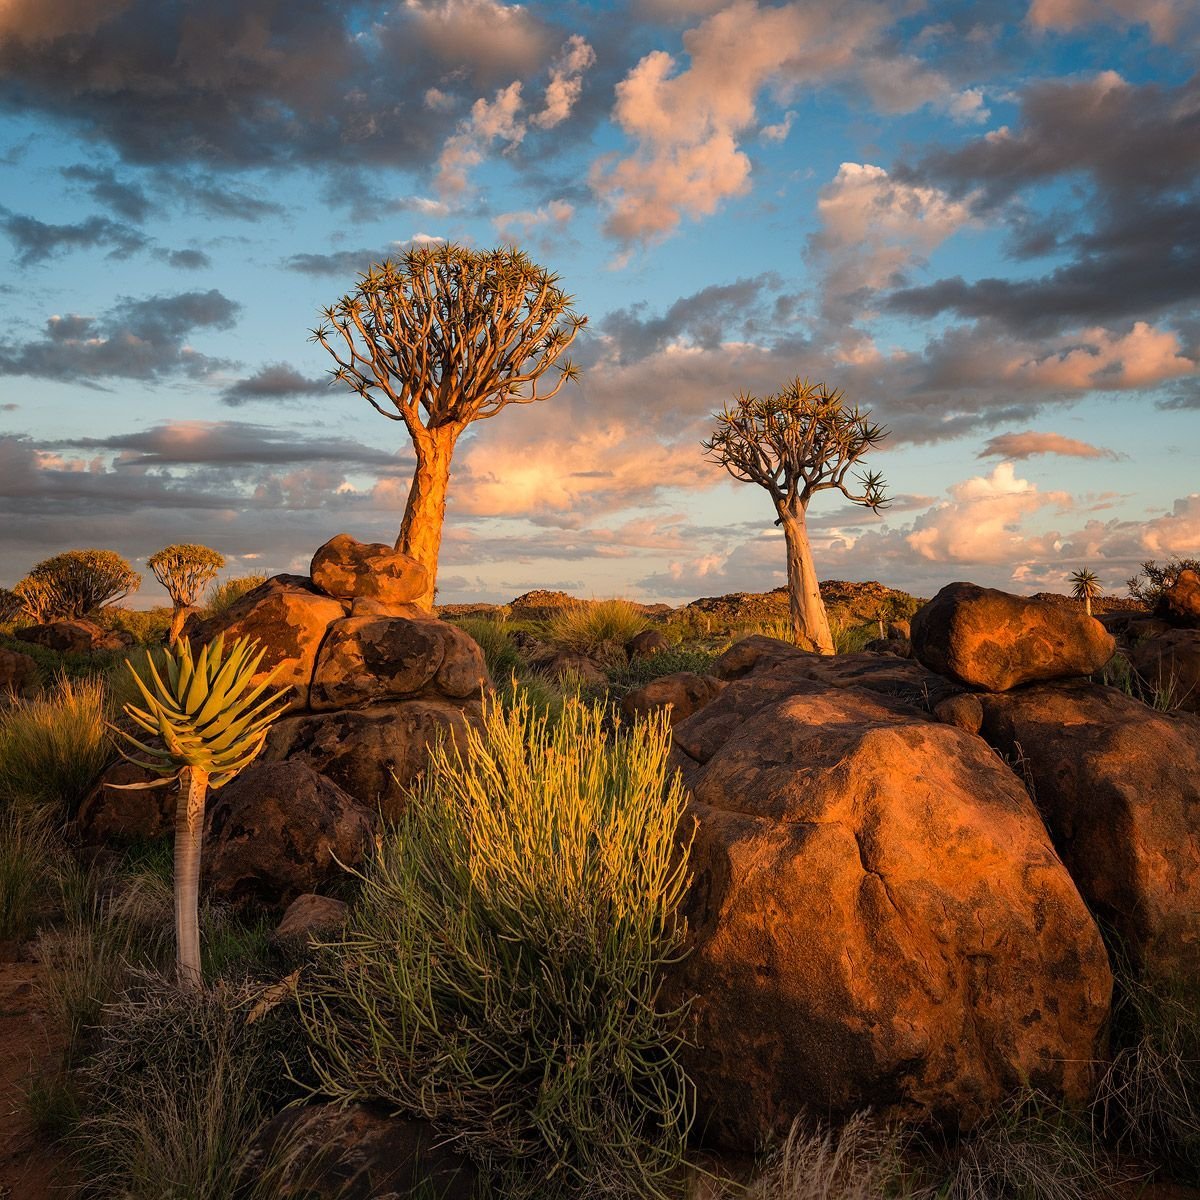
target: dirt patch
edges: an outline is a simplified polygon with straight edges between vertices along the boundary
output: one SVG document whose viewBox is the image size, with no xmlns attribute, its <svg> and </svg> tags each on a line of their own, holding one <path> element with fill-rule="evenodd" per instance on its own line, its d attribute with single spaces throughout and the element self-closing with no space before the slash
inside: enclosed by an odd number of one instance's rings
<svg viewBox="0 0 1200 1200">
<path fill-rule="evenodd" d="M 38 985 L 45 969 L 40 963 L 0 961 L 0 1200 L 63 1200 L 75 1192 L 74 1175 L 62 1164 L 63 1154 L 40 1139 L 26 1112 L 25 1096 L 29 1081 L 38 1074 L 53 1067 L 62 1051 L 61 1039 L 41 1004 Z"/>
</svg>

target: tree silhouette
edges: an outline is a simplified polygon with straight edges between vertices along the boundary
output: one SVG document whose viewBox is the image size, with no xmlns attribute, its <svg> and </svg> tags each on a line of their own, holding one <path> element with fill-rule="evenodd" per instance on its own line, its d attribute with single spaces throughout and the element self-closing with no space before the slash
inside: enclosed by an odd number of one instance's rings
<svg viewBox="0 0 1200 1200">
<path fill-rule="evenodd" d="M 147 558 L 146 565 L 169 594 L 174 609 L 168 637 L 168 644 L 174 647 L 189 611 L 194 607 L 203 588 L 214 579 L 219 570 L 226 564 L 220 552 L 199 544 L 173 544 L 158 551 Z"/>
<path fill-rule="evenodd" d="M 479 251 L 454 245 L 408 251 L 398 262 L 386 261 L 360 276 L 357 289 L 324 312 L 325 322 L 311 335 L 338 363 L 332 377 L 348 384 L 384 416 L 406 424 L 418 460 L 395 548 L 424 563 L 429 572 L 429 591 L 420 603 L 432 607 L 452 454 L 459 437 L 470 423 L 491 418 L 510 404 L 527 404 L 553 397 L 579 370 L 563 355 L 587 320 L 571 310 L 571 298 L 558 285 L 558 279 L 514 248 Z M 543 390 L 538 384 L 551 367 L 559 373 L 555 382 Z"/>
<path fill-rule="evenodd" d="M 776 524 L 782 525 L 787 551 L 787 574 L 793 637 L 799 645 L 809 645 L 824 655 L 835 651 L 809 545 L 806 523 L 807 508 L 817 492 L 834 489 L 851 501 L 876 511 L 887 506 L 882 475 L 866 472 L 855 480 L 861 491 L 855 492 L 846 479 L 851 468 L 887 435 L 886 427 L 870 422 L 870 413 L 846 405 L 843 392 L 796 378 L 780 392 L 760 398 L 744 393 L 714 417 L 718 426 L 703 445 L 711 460 L 725 467 L 735 479 L 755 483 L 767 490 L 778 513 Z"/>
<path fill-rule="evenodd" d="M 1073 585 L 1071 593 L 1074 599 L 1084 600 L 1085 611 L 1088 616 L 1092 616 L 1092 601 L 1101 594 L 1101 588 L 1096 574 L 1085 567 L 1072 573 L 1069 578 Z"/>
<path fill-rule="evenodd" d="M 28 604 L 40 603 L 37 597 L 38 590 L 44 589 L 43 619 L 54 617 L 82 619 L 102 607 L 125 597 L 140 586 L 141 577 L 122 556 L 110 550 L 85 549 L 67 551 L 40 562 L 29 572 Z"/>
</svg>

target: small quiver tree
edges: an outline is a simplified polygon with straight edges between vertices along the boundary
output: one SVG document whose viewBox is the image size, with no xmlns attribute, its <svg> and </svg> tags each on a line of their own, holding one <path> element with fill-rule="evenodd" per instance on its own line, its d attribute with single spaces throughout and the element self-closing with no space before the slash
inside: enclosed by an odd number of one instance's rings
<svg viewBox="0 0 1200 1200">
<path fill-rule="evenodd" d="M 326 321 L 311 333 L 337 363 L 331 377 L 346 383 L 382 415 L 404 423 L 414 445 L 416 468 L 395 548 L 421 562 L 429 571 L 429 591 L 417 603 L 432 608 L 452 455 L 459 437 L 471 422 L 491 418 L 509 404 L 528 404 L 553 397 L 579 370 L 563 355 L 587 321 L 571 309 L 572 298 L 558 286 L 558 279 L 514 248 L 478 251 L 452 244 L 409 251 L 398 262 L 386 261 L 361 275 L 356 290 L 322 312 Z M 552 385 L 540 382 L 552 368 L 558 373 Z"/>
<path fill-rule="evenodd" d="M 152 656 L 145 660 L 151 682 L 144 681 L 126 659 L 126 664 L 145 701 L 146 708 L 125 704 L 124 713 L 142 730 L 161 739 L 162 746 L 148 745 L 116 726 L 113 731 L 147 757 L 123 756 L 161 777 L 156 783 L 123 785 L 132 789 L 167 785 L 179 780 L 174 852 L 174 882 L 178 977 L 184 987 L 198 987 L 201 982 L 198 900 L 205 800 L 209 788 L 216 790 L 230 781 L 260 753 L 270 726 L 287 704 L 289 691 L 267 692 L 278 667 L 257 684 L 251 684 L 265 652 L 247 637 L 237 640 L 225 657 L 223 635 L 219 635 L 193 658 L 189 640 L 181 639 L 174 653 L 167 653 L 163 675 L 156 669 Z"/>
<path fill-rule="evenodd" d="M 199 544 L 174 544 L 152 554 L 145 562 L 158 581 L 167 591 L 172 601 L 173 611 L 168 637 L 168 644 L 174 648 L 189 612 L 193 610 L 202 591 L 214 578 L 226 562 L 219 552 Z"/>
<path fill-rule="evenodd" d="M 7 624 L 16 619 L 23 609 L 22 598 L 17 592 L 11 589 L 0 587 L 0 624 Z"/>
<path fill-rule="evenodd" d="M 15 585 L 13 592 L 19 602 L 19 618 L 29 624 L 41 624 L 51 618 L 54 601 L 53 591 L 45 581 L 26 576 Z"/>
<path fill-rule="evenodd" d="M 760 398 L 743 393 L 713 417 L 718 426 L 703 445 L 710 458 L 724 467 L 736 479 L 757 484 L 769 492 L 786 542 L 788 590 L 793 637 L 798 645 L 812 647 L 822 654 L 834 654 L 834 645 L 814 566 L 806 526 L 807 507 L 819 491 L 834 489 L 852 502 L 877 511 L 887 506 L 882 475 L 866 471 L 848 483 L 849 470 L 887 435 L 887 429 L 870 421 L 870 412 L 846 405 L 843 392 L 796 378 L 779 393 Z"/>
<path fill-rule="evenodd" d="M 31 571 L 28 578 L 41 591 L 42 621 L 50 618 L 83 619 L 104 606 L 122 599 L 137 589 L 142 578 L 121 555 L 109 550 L 85 549 L 67 551 L 40 562 Z"/>
<path fill-rule="evenodd" d="M 1071 594 L 1073 598 L 1084 601 L 1085 611 L 1088 616 L 1092 616 L 1092 601 L 1100 595 L 1102 590 L 1096 574 L 1085 567 L 1072 573 L 1069 578 L 1073 586 Z"/>
</svg>

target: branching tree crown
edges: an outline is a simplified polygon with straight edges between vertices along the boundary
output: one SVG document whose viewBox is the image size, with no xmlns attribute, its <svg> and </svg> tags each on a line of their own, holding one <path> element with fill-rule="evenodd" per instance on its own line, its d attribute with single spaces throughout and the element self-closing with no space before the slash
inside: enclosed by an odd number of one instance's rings
<svg viewBox="0 0 1200 1200">
<path fill-rule="evenodd" d="M 85 549 L 68 551 L 38 563 L 27 577 L 36 585 L 42 585 L 49 593 L 48 612 L 54 616 L 75 619 L 83 618 L 101 607 L 124 598 L 140 585 L 141 577 L 122 556 L 110 550 Z"/>
<path fill-rule="evenodd" d="M 1100 595 L 1102 590 L 1097 574 L 1085 567 L 1072 573 L 1069 577 L 1072 587 L 1071 597 L 1084 602 L 1086 613 L 1091 616 L 1092 606 L 1092 601 Z"/>
<path fill-rule="evenodd" d="M 843 391 L 797 378 L 780 392 L 762 398 L 742 393 L 713 418 L 719 423 L 704 446 L 711 460 L 723 465 L 734 478 L 767 488 L 778 509 L 806 509 L 813 495 L 822 490 L 837 489 L 849 500 L 877 511 L 888 506 L 882 474 L 866 471 L 848 484 L 847 475 L 860 458 L 887 437 L 888 429 L 870 420 L 870 413 L 845 405 Z M 856 483 L 861 490 L 854 492 L 850 483 Z"/>
<path fill-rule="evenodd" d="M 226 564 L 220 552 L 199 544 L 173 544 L 158 551 L 147 558 L 146 564 L 169 595 L 175 608 L 195 606 L 203 588 L 214 579 L 219 570 Z"/>
</svg>

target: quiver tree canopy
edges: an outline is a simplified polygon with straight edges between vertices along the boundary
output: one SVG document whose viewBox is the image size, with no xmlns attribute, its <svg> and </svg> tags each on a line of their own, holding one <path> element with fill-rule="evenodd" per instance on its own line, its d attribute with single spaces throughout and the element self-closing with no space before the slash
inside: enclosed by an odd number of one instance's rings
<svg viewBox="0 0 1200 1200">
<path fill-rule="evenodd" d="M 43 620 L 51 616 L 80 620 L 100 608 L 123 598 L 138 588 L 142 578 L 122 556 L 110 550 L 85 549 L 68 551 L 38 563 L 27 576 L 32 586 L 27 589 L 30 604 L 41 605 Z"/>
<path fill-rule="evenodd" d="M 225 563 L 223 556 L 211 548 L 197 544 L 174 544 L 158 551 L 145 561 L 158 581 L 167 591 L 170 596 L 174 610 L 168 637 L 169 643 L 174 646 L 182 630 L 189 609 L 195 605 L 202 589 L 213 580 Z"/>
<path fill-rule="evenodd" d="M 789 597 L 794 639 L 827 654 L 834 650 L 807 537 L 806 513 L 813 496 L 824 490 L 837 490 L 849 501 L 877 511 L 888 506 L 882 474 L 865 470 L 852 476 L 851 471 L 865 454 L 887 437 L 887 428 L 871 420 L 871 413 L 847 404 L 842 390 L 796 378 L 780 392 L 760 398 L 743 392 L 714 417 L 716 428 L 703 445 L 711 460 L 723 466 L 737 480 L 755 483 L 769 491 L 787 544 Z"/>
<path fill-rule="evenodd" d="M 313 333 L 313 340 L 323 346 L 337 364 L 331 374 L 367 400 L 380 414 L 406 425 L 418 461 L 396 549 L 422 561 L 435 581 L 451 456 L 458 437 L 470 422 L 491 418 L 509 404 L 529 404 L 552 397 L 579 371 L 565 353 L 587 320 L 571 310 L 571 297 L 559 286 L 559 279 L 513 247 L 483 251 L 451 244 L 410 250 L 397 261 L 385 261 L 360 276 L 357 289 L 323 311 L 324 321 Z"/>
</svg>

